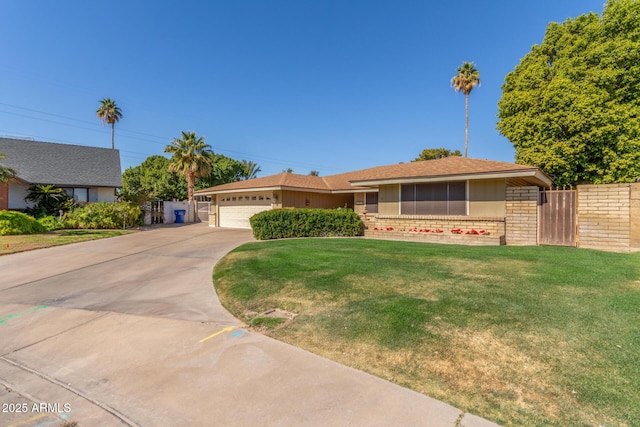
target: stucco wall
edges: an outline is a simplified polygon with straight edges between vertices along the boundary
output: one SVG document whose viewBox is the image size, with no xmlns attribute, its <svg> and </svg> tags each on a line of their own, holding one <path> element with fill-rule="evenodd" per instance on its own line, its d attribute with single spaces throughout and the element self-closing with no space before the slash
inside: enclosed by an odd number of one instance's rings
<svg viewBox="0 0 640 427">
<path fill-rule="evenodd" d="M 365 206 L 366 200 L 365 194 L 364 192 L 360 192 L 358 193 L 354 193 L 353 196 L 354 211 L 358 214 L 362 214 L 364 210 L 366 205 Z"/>
<path fill-rule="evenodd" d="M 32 206 L 32 204 L 29 204 L 23 199 L 27 196 L 28 192 L 29 185 L 16 182 L 10 182 L 9 185 L 8 209 L 13 209 L 20 210 Z"/>
<path fill-rule="evenodd" d="M 380 215 L 399 215 L 400 211 L 399 203 L 400 191 L 400 186 L 396 184 L 391 185 L 382 185 L 379 187 L 378 206 L 378 211 Z"/>
<path fill-rule="evenodd" d="M 116 201 L 115 192 L 115 188 L 90 188 L 89 194 L 92 200 L 89 201 L 93 202 L 112 202 Z"/>
<path fill-rule="evenodd" d="M 490 180 L 475 181 L 475 180 L 468 181 L 468 195 L 469 205 L 468 212 L 470 216 L 497 216 L 504 217 L 506 214 L 505 200 L 506 194 L 506 179 L 492 179 Z"/>
<path fill-rule="evenodd" d="M 335 194 L 308 192 L 290 191 L 286 190 L 282 192 L 282 207 L 289 208 L 322 208 L 329 209 L 343 207 L 353 208 L 354 204 L 354 199 L 353 194 L 349 193 L 345 194 Z"/>
</svg>

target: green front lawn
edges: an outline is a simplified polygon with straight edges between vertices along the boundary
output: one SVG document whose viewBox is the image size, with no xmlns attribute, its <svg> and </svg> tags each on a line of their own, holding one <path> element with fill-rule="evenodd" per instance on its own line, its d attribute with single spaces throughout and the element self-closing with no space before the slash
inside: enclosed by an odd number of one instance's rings
<svg viewBox="0 0 640 427">
<path fill-rule="evenodd" d="M 300 239 L 250 243 L 235 249 L 216 265 L 213 282 L 224 306 L 249 324 L 258 313 L 274 308 L 300 313 L 296 318 L 271 329 L 269 335 L 347 365 L 360 369 L 449 403 L 461 409 L 505 425 L 623 425 L 640 425 L 640 254 L 619 254 L 559 247 L 472 247 L 358 239 Z"/>
<path fill-rule="evenodd" d="M 4 236 L 0 235 L 0 255 L 4 255 L 19 252 L 86 241 L 99 239 L 127 234 L 133 232 L 129 230 L 94 230 L 66 229 L 37 234 L 14 235 Z"/>
</svg>

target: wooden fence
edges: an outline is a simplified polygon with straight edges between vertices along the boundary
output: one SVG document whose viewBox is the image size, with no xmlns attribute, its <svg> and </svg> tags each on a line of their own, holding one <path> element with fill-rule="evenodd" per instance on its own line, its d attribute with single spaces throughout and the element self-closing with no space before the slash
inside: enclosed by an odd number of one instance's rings
<svg viewBox="0 0 640 427">
<path fill-rule="evenodd" d="M 576 246 L 576 219 L 577 197 L 576 190 L 544 190 L 539 193 L 538 212 L 538 240 L 539 244 L 547 245 L 570 246 Z"/>
</svg>

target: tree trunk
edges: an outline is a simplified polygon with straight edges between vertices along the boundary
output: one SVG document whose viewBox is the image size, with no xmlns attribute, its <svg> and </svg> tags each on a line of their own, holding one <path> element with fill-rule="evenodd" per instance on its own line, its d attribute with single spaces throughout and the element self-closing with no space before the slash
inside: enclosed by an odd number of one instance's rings
<svg viewBox="0 0 640 427">
<path fill-rule="evenodd" d="M 467 94 L 465 98 L 465 113 L 466 117 L 465 128 L 465 138 L 464 153 L 464 157 L 467 157 L 468 147 L 468 136 L 469 116 L 469 110 L 468 112 L 469 106 L 468 108 L 469 102 L 469 95 Z"/>
<path fill-rule="evenodd" d="M 188 202 L 192 202 L 194 198 L 195 177 L 196 176 L 192 173 L 188 173 L 187 175 L 187 179 L 188 189 L 187 187 L 188 193 Z"/>
<path fill-rule="evenodd" d="M 111 134 L 112 144 L 112 149 L 114 149 L 114 133 L 115 123 L 112 123 L 112 130 Z"/>
</svg>

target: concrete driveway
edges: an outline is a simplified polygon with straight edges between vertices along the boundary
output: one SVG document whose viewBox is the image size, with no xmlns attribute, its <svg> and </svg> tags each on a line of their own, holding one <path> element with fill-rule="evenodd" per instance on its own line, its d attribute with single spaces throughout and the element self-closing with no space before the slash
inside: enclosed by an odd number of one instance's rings
<svg viewBox="0 0 640 427">
<path fill-rule="evenodd" d="M 241 323 L 222 308 L 211 285 L 212 265 L 232 248 L 254 239 L 247 230 L 209 228 L 204 224 L 156 228 L 126 236 L 4 256 L 0 261 L 0 426 L 53 426 L 75 421 L 80 427 L 128 425 L 145 426 L 345 425 L 362 426 L 408 425 L 481 427 L 495 425 L 443 403 L 242 328 Z"/>
</svg>

